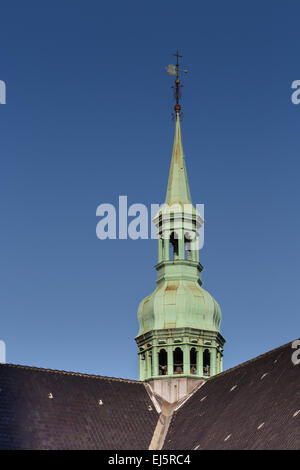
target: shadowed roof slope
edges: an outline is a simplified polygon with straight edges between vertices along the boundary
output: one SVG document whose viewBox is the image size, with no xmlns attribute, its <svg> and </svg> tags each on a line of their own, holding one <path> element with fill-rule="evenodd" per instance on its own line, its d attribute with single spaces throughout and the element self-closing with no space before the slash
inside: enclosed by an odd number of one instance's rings
<svg viewBox="0 0 300 470">
<path fill-rule="evenodd" d="M 226 371 L 208 380 L 173 416 L 169 430 L 165 440 L 164 449 L 261 449 L 300 449 L 300 366 L 292 363 L 291 356 L 294 351 L 290 343 L 231 369 Z"/>
<path fill-rule="evenodd" d="M 0 364 L 0 449 L 148 449 L 158 418 L 157 413 L 143 383 L 126 380 L 89 375 L 54 371 L 36 368 Z"/>
</svg>

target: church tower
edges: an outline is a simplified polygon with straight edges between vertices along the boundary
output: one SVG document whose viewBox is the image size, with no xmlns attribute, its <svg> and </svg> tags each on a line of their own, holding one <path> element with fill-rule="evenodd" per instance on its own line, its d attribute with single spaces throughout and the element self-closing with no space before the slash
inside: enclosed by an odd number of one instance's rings
<svg viewBox="0 0 300 470">
<path fill-rule="evenodd" d="M 167 72 L 175 76 L 175 135 L 166 198 L 165 202 L 156 215 L 153 220 L 158 230 L 158 262 L 155 267 L 157 271 L 157 286 L 153 293 L 143 299 L 138 308 L 139 331 L 136 340 L 138 346 L 139 366 L 139 380 L 157 384 L 161 381 L 171 380 L 185 379 L 186 384 L 197 379 L 204 380 L 222 371 L 223 346 L 226 341 L 220 333 L 221 311 L 217 302 L 202 286 L 201 275 L 202 267 L 199 261 L 199 230 L 203 222 L 200 215 L 192 204 L 184 157 L 181 137 L 179 93 L 180 88 L 178 53 L 176 66 L 168 66 Z"/>
</svg>

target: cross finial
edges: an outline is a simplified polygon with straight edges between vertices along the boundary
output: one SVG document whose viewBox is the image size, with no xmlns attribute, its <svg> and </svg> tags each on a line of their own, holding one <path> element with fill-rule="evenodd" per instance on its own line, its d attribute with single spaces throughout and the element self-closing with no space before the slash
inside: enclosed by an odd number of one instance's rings
<svg viewBox="0 0 300 470">
<path fill-rule="evenodd" d="M 179 67 L 179 58 L 182 58 L 182 55 L 180 55 L 178 49 L 175 54 L 173 54 L 176 58 L 176 64 L 175 66 L 171 64 L 167 67 L 166 68 L 166 72 L 170 75 L 176 76 L 175 81 L 175 86 L 172 87 L 174 90 L 175 99 L 176 103 L 174 107 L 175 113 L 179 115 L 181 110 L 180 100 L 181 96 L 181 90 L 182 86 L 180 82 L 179 72 L 182 72 L 187 73 L 187 70 L 180 70 Z"/>
<path fill-rule="evenodd" d="M 179 62 L 179 58 L 181 58 L 184 56 L 179 55 L 178 49 L 177 52 L 174 54 L 173 55 L 177 58 L 176 67 L 178 73 Z"/>
</svg>

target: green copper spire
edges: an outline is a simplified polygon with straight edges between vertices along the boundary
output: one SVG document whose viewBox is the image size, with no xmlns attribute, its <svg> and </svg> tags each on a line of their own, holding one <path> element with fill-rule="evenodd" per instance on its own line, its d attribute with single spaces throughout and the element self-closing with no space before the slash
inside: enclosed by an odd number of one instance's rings
<svg viewBox="0 0 300 470">
<path fill-rule="evenodd" d="M 178 76 L 179 68 L 177 52 L 177 64 L 168 66 L 170 73 L 176 76 L 175 83 L 176 96 L 175 115 L 175 133 L 167 193 L 165 202 L 156 215 L 153 220 L 158 230 L 158 262 L 155 267 L 157 271 L 157 286 L 153 293 L 143 299 L 138 308 L 139 331 L 136 339 L 139 357 L 139 379 L 148 381 L 182 377 L 193 379 L 207 378 L 222 371 L 223 346 L 226 341 L 220 333 L 221 311 L 218 303 L 202 286 L 201 275 L 202 267 L 199 261 L 199 230 L 203 221 L 192 204 L 181 141 L 179 91 L 180 81 Z"/>
<path fill-rule="evenodd" d="M 171 205 L 175 203 L 187 204 L 191 204 L 191 198 L 186 169 L 181 138 L 180 119 L 179 113 L 176 113 L 176 119 L 175 132 L 172 156 L 166 198 L 165 203 Z"/>
</svg>

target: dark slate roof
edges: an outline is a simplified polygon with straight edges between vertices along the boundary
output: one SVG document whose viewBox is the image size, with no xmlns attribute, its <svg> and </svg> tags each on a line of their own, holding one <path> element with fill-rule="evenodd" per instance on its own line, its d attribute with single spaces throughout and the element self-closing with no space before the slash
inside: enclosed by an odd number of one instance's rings
<svg viewBox="0 0 300 470">
<path fill-rule="evenodd" d="M 0 449 L 106 449 L 113 450 L 148 449 L 158 420 L 158 415 L 143 382 L 6 364 L 0 364 Z M 294 365 L 290 359 L 294 351 L 289 343 L 210 379 L 174 412 L 163 449 L 181 449 L 300 449 L 300 365 Z"/>
<path fill-rule="evenodd" d="M 164 449 L 200 449 L 300 449 L 300 365 L 293 365 L 291 358 L 293 350 L 290 343 L 231 369 L 226 371 L 210 379 L 198 390 L 191 397 L 173 416 L 165 441 Z"/>
<path fill-rule="evenodd" d="M 117 449 L 147 449 L 149 445 L 158 419 L 158 415 L 143 383 L 127 380 L 28 367 L 0 364 L 0 449 Z"/>
</svg>

